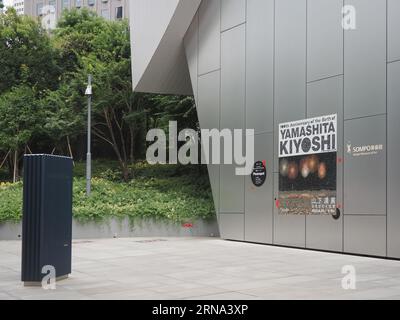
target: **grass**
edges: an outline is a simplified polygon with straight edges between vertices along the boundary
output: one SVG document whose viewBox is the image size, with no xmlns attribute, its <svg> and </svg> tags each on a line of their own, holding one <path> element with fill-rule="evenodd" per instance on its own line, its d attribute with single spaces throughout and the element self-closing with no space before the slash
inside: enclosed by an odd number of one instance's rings
<svg viewBox="0 0 400 320">
<path fill-rule="evenodd" d="M 95 161 L 93 165 L 92 196 L 88 199 L 85 195 L 85 163 L 77 163 L 74 170 L 73 205 L 73 212 L 75 219 L 82 222 L 97 221 L 102 221 L 109 218 L 128 218 L 132 220 L 146 218 L 169 221 L 178 223 L 191 222 L 200 219 L 211 219 L 216 216 L 208 176 L 203 169 L 200 175 L 198 167 L 192 166 L 184 167 L 180 166 L 162 165 L 151 166 L 144 163 L 134 164 L 133 170 L 135 178 L 126 183 L 121 181 L 121 174 L 116 163 L 108 161 Z M 15 183 L 0 183 L 0 223 L 9 222 L 17 222 L 21 220 L 22 202 L 22 182 Z"/>
</svg>

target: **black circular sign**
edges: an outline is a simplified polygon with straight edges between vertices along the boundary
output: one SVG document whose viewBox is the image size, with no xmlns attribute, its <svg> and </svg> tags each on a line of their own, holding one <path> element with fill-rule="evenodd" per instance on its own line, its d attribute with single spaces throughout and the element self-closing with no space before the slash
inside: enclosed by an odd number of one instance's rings
<svg viewBox="0 0 400 320">
<path fill-rule="evenodd" d="M 254 164 L 254 165 L 251 177 L 253 183 L 256 187 L 260 187 L 265 183 L 267 175 L 267 172 L 265 164 L 261 161 L 259 161 Z"/>
<path fill-rule="evenodd" d="M 335 220 L 339 220 L 341 215 L 341 212 L 339 208 L 336 209 L 336 214 L 332 215 L 333 219 Z"/>
</svg>

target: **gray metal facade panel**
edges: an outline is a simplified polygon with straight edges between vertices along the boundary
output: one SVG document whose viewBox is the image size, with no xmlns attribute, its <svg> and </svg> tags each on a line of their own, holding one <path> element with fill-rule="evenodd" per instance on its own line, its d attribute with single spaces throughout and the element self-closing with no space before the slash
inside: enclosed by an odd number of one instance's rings
<svg viewBox="0 0 400 320">
<path fill-rule="evenodd" d="M 339 76 L 314 82 L 308 84 L 307 96 L 307 117 L 309 118 L 332 114 L 338 114 L 338 158 L 343 158 L 343 77 Z M 306 217 L 306 242 L 307 248 L 335 251 L 342 251 L 343 229 L 343 213 L 339 219 L 335 220 L 330 216 L 321 216 L 311 215 Z M 341 162 L 338 162 L 337 175 L 337 202 L 342 208 L 343 200 L 343 166 Z"/>
<path fill-rule="evenodd" d="M 236 165 L 220 165 L 220 213 L 244 213 L 244 177 L 236 175 Z"/>
<path fill-rule="evenodd" d="M 306 115 L 306 10 L 306 0 L 281 0 L 275 2 L 275 103 L 274 107 L 275 133 L 280 123 L 297 120 L 304 119 Z M 275 140 L 275 150 L 274 171 L 278 173 L 278 144 Z"/>
<path fill-rule="evenodd" d="M 400 145 L 399 141 L 400 137 L 400 92 L 399 88 L 400 82 L 400 61 L 388 64 L 388 256 L 391 257 L 400 258 L 400 173 L 399 166 L 400 152 Z"/>
<path fill-rule="evenodd" d="M 200 125 L 202 129 L 219 129 L 220 110 L 219 106 L 220 102 L 220 71 L 215 71 L 199 77 L 198 80 L 198 88 L 197 109 Z M 208 167 L 210 180 L 214 199 L 214 202 L 217 213 L 219 212 L 219 204 L 220 176 L 219 174 L 220 170 L 219 165 L 210 164 Z"/>
<path fill-rule="evenodd" d="M 234 240 L 243 241 L 244 239 L 244 214 L 220 214 L 220 226 L 221 238 L 229 240 Z"/>
<path fill-rule="evenodd" d="M 203 0 L 200 6 L 198 14 L 199 14 L 199 75 L 207 73 L 216 70 L 220 68 L 220 0 Z"/>
<path fill-rule="evenodd" d="M 386 172 L 386 152 L 387 148 L 386 141 L 386 115 L 376 116 L 346 121 L 344 130 L 346 149 L 344 163 L 344 206 L 345 214 L 357 214 L 386 215 Z M 349 152 L 348 148 L 371 146 L 377 145 L 383 145 L 383 150 L 379 151 L 374 155 L 363 155 L 355 156 L 359 153 Z"/>
<path fill-rule="evenodd" d="M 325 115 L 336 114 L 338 115 L 337 129 L 338 133 L 338 157 L 343 157 L 343 132 L 344 126 L 343 103 L 343 76 L 339 76 L 310 83 L 307 86 L 307 118 L 311 118 Z M 339 170 L 343 170 L 343 164 L 339 162 Z"/>
<path fill-rule="evenodd" d="M 343 251 L 343 215 L 340 216 L 340 219 L 334 220 L 332 216 L 324 215 L 306 216 L 306 247 L 309 249 L 323 250 L 339 252 Z"/>
<path fill-rule="evenodd" d="M 274 65 L 274 0 L 247 0 L 246 44 L 246 116 L 247 128 L 254 129 L 256 133 L 267 132 L 273 132 L 273 123 Z"/>
<path fill-rule="evenodd" d="M 184 44 L 189 70 L 193 91 L 194 97 L 197 102 L 198 84 L 198 47 L 199 41 L 198 34 L 198 22 L 199 24 L 198 14 L 196 14 L 185 36 L 184 40 Z"/>
<path fill-rule="evenodd" d="M 387 24 L 386 21 L 386 0 L 346 0 L 344 3 L 355 6 L 357 14 L 357 29 L 345 32 L 345 52 L 344 61 L 345 66 L 344 70 L 345 78 L 345 119 L 350 119 L 386 113 L 386 64 L 387 56 L 386 33 Z"/>
<path fill-rule="evenodd" d="M 279 123 L 338 112 L 338 156 L 345 159 L 338 169 L 338 203 L 344 206 L 341 217 L 337 222 L 330 217 L 280 216 L 274 204 L 272 217 L 263 217 L 263 205 L 269 200 L 265 195 L 271 187 L 272 201 L 278 196 L 279 184 L 278 174 L 274 173 L 273 187 L 267 184 L 259 190 L 263 195 L 253 194 L 249 178 L 235 176 L 234 166 L 210 166 L 209 171 L 215 202 L 221 213 L 220 225 L 223 238 L 268 243 L 273 234 L 275 244 L 326 250 L 342 251 L 344 237 L 345 252 L 379 255 L 386 255 L 386 204 L 388 208 L 388 249 L 392 256 L 400 257 L 400 238 L 397 234 L 400 223 L 398 192 L 400 188 L 395 164 L 400 156 L 398 148 L 399 97 L 400 69 L 398 62 L 388 64 L 389 97 L 388 119 L 385 115 L 386 111 L 386 53 L 390 62 L 399 58 L 397 29 L 400 5 L 397 0 L 388 0 L 388 50 L 386 50 L 386 0 L 342 0 L 347 4 L 355 5 L 357 12 L 357 30 L 346 31 L 344 40 L 340 24 L 340 0 L 247 0 L 247 18 L 238 18 L 238 12 L 223 6 L 235 7 L 240 1 L 235 4 L 225 0 L 220 11 L 220 0 L 204 0 L 199 11 L 199 95 L 197 99 L 201 128 L 219 127 L 220 120 L 223 128 L 254 128 L 257 133 L 271 132 L 271 134 L 257 134 L 256 145 L 265 144 L 265 157 L 272 157 L 267 151 L 269 142 L 275 150 L 273 171 L 278 172 L 277 137 L 271 138 Z M 376 156 L 354 157 L 346 152 L 348 146 L 383 144 L 385 149 Z M 220 27 L 220 13 L 230 22 Z M 263 234 L 264 225 L 269 221 L 274 225 Z M 388 182 L 386 175 L 386 151 L 388 155 Z M 389 188 L 388 203 L 386 203 L 386 182 Z M 189 67 L 194 71 L 194 62 L 189 58 Z M 338 24 L 333 27 L 333 21 L 338 17 Z M 246 19 L 246 24 L 234 28 Z M 220 29 L 233 28 L 222 32 L 222 41 Z M 210 72 L 220 68 L 221 72 Z M 345 76 L 334 76 L 343 72 Z M 389 139 L 386 146 L 386 132 Z M 345 55 L 343 61 L 343 42 Z"/>
<path fill-rule="evenodd" d="M 307 117 L 309 118 L 332 114 L 338 114 L 338 125 L 343 124 L 343 76 L 339 76 L 310 83 L 307 86 Z M 342 134 L 340 128 L 338 130 L 340 134 Z"/>
<path fill-rule="evenodd" d="M 306 86 L 306 0 L 281 0 L 276 2 L 275 15 L 275 59 L 276 63 L 275 70 L 275 113 L 278 123 L 301 119 L 305 116 Z"/>
<path fill-rule="evenodd" d="M 245 125 L 245 35 L 245 25 L 241 25 L 222 33 L 221 40 L 221 129 L 242 129 Z M 220 212 L 225 213 L 244 213 L 244 176 L 237 176 L 235 171 L 236 165 L 222 165 L 220 168 Z"/>
<path fill-rule="evenodd" d="M 246 20 L 246 0 L 221 0 L 221 31 L 224 31 L 245 22 Z"/>
<path fill-rule="evenodd" d="M 208 167 L 208 172 L 214 200 L 214 205 L 217 216 L 219 215 L 220 209 L 220 167 L 219 165 L 209 164 Z"/>
<path fill-rule="evenodd" d="M 295 215 L 280 215 L 278 212 L 278 208 L 274 205 L 274 244 L 278 245 L 298 247 L 305 248 L 305 216 L 303 215 L 293 216 Z M 274 172 L 274 200 L 279 198 L 279 174 Z"/>
<path fill-rule="evenodd" d="M 308 0 L 307 11 L 308 26 L 307 29 L 307 45 L 308 61 L 307 63 L 308 71 L 307 75 L 308 81 L 312 81 L 344 73 L 343 72 L 343 29 L 341 25 L 342 16 L 341 12 L 343 4 L 343 0 Z"/>
<path fill-rule="evenodd" d="M 246 62 L 245 44 L 246 30 L 245 25 L 241 25 L 221 34 L 221 129 L 245 129 L 245 86 Z"/>
<path fill-rule="evenodd" d="M 386 216 L 345 216 L 344 239 L 344 251 L 348 253 L 368 255 L 379 256 L 386 256 Z"/>
<path fill-rule="evenodd" d="M 219 129 L 220 121 L 220 71 L 215 71 L 199 77 L 198 80 L 198 89 L 197 110 L 200 124 L 203 129 Z"/>
<path fill-rule="evenodd" d="M 388 61 L 395 61 L 400 60 L 400 35 L 399 37 L 400 29 L 400 1 L 396 0 L 388 0 Z"/>
<path fill-rule="evenodd" d="M 259 187 L 254 186 L 250 176 L 247 176 L 245 180 L 245 241 L 271 244 L 273 240 L 272 238 L 273 224 L 273 207 L 274 203 L 272 193 L 273 195 L 273 179 L 274 177 L 272 164 L 273 164 L 273 133 L 255 135 L 255 161 L 266 161 L 267 173 L 267 177 L 263 186 Z"/>
</svg>

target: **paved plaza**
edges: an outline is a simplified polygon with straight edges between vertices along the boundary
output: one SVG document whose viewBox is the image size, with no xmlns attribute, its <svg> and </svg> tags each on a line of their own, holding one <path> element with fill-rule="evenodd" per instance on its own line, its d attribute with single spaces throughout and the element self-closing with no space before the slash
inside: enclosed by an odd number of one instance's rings
<svg viewBox="0 0 400 320">
<path fill-rule="evenodd" d="M 56 290 L 45 290 L 41 288 L 24 287 L 20 281 L 21 255 L 21 243 L 17 241 L 0 241 L 0 299 L 148 299 L 152 300 L 177 299 L 224 300 L 251 299 L 400 299 L 400 261 L 394 261 L 310 251 L 224 241 L 214 238 L 133 238 L 125 239 L 73 241 L 73 272 L 69 279 L 58 282 Z M 356 271 L 356 290 L 346 290 L 342 288 L 343 266 L 353 266 Z"/>
</svg>

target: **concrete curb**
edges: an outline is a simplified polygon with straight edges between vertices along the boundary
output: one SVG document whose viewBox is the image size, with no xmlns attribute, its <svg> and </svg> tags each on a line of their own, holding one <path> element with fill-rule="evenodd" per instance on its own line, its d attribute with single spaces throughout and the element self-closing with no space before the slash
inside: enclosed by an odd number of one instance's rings
<svg viewBox="0 0 400 320">
<path fill-rule="evenodd" d="M 163 221 L 151 220 L 138 220 L 131 223 L 128 218 L 120 220 L 118 219 L 111 219 L 100 222 L 92 222 L 84 223 L 73 220 L 73 239 L 102 239 L 111 238 L 134 237 L 219 237 L 219 232 L 218 225 L 216 220 L 208 221 L 201 220 L 185 225 Z M 0 225 L 0 240 L 16 240 L 21 239 L 22 223 L 6 223 Z"/>
</svg>

